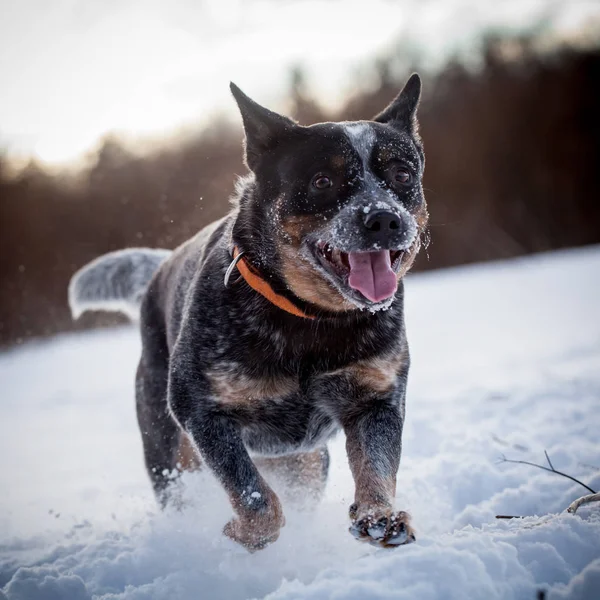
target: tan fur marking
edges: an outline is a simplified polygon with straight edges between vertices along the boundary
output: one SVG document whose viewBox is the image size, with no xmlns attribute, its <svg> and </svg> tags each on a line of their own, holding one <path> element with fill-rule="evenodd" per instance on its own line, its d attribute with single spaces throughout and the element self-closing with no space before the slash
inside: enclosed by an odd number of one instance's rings
<svg viewBox="0 0 600 600">
<path fill-rule="evenodd" d="M 429 216 L 425 203 L 423 202 L 417 214 L 414 215 L 419 231 L 422 232 L 428 224 Z"/>
<path fill-rule="evenodd" d="M 378 153 L 377 160 L 380 164 L 385 165 L 391 160 L 397 157 L 397 151 L 388 148 L 385 146 L 380 149 Z"/>
<path fill-rule="evenodd" d="M 405 276 L 412 266 L 417 256 L 421 246 L 421 234 L 424 232 L 428 222 L 429 216 L 425 204 L 423 203 L 418 212 L 414 216 L 418 230 L 417 238 L 410 248 L 403 254 L 401 266 L 397 275 L 398 280 Z"/>
<path fill-rule="evenodd" d="M 349 302 L 324 278 L 308 262 L 298 255 L 297 250 L 289 246 L 282 246 L 280 249 L 282 260 L 284 275 L 287 284 L 296 296 L 310 303 L 332 312 L 340 312 L 352 310 L 357 308 Z"/>
<path fill-rule="evenodd" d="M 331 166 L 337 169 L 341 169 L 345 166 L 346 162 L 345 156 L 341 155 L 336 155 L 331 157 Z"/>
<path fill-rule="evenodd" d="M 355 378 L 365 387 L 374 391 L 381 392 L 387 392 L 395 386 L 397 374 L 404 360 L 403 356 L 399 354 L 391 357 L 379 357 L 366 361 L 362 361 L 350 367 L 350 371 Z"/>
<path fill-rule="evenodd" d="M 288 216 L 280 223 L 283 229 L 289 237 L 291 244 L 295 246 L 298 250 L 303 237 L 307 234 L 317 229 L 322 223 L 313 215 L 300 215 L 298 216 Z"/>
<path fill-rule="evenodd" d="M 397 280 L 401 280 L 411 268 L 415 260 L 420 249 L 421 243 L 420 237 L 417 238 L 410 248 L 403 254 L 401 265 L 399 270 L 397 274 Z"/>
<path fill-rule="evenodd" d="M 295 378 L 287 377 L 253 378 L 233 372 L 221 371 L 214 371 L 206 373 L 212 388 L 218 400 L 226 404 L 247 404 L 258 403 L 264 399 L 285 397 L 298 391 L 299 383 Z"/>
<path fill-rule="evenodd" d="M 388 392 L 395 386 L 397 374 L 402 366 L 406 363 L 407 355 L 405 351 L 401 351 L 394 355 L 377 357 L 367 360 L 357 362 L 337 370 L 327 373 L 326 376 L 346 374 L 353 379 L 362 387 L 375 392 L 382 393 Z"/>
<path fill-rule="evenodd" d="M 279 248 L 283 267 L 283 273 L 287 284 L 294 294 L 306 301 L 332 312 L 341 312 L 356 309 L 353 305 L 345 299 L 339 291 L 331 284 L 309 263 L 299 255 L 300 244 L 306 233 L 316 230 L 322 223 L 313 216 L 289 216 L 281 225 L 289 239 L 290 244 L 280 244 Z"/>
<path fill-rule="evenodd" d="M 177 452 L 177 460 L 180 470 L 185 470 L 192 471 L 200 469 L 201 463 L 200 458 L 194 445 L 187 434 L 183 430 L 180 434 L 179 446 Z"/>
<path fill-rule="evenodd" d="M 289 288 L 300 298 L 320 307 L 333 312 L 341 312 L 357 308 L 349 302 L 309 263 L 299 255 L 300 245 L 306 234 L 317 229 L 322 224 L 316 217 L 309 215 L 287 217 L 281 224 L 289 240 L 290 244 L 279 244 L 279 250 L 283 267 L 283 275 Z"/>
</svg>

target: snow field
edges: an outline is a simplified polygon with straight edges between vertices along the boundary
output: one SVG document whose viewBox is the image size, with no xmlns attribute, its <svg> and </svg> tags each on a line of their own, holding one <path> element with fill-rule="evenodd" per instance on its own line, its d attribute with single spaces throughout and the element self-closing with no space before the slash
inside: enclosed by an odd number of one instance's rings
<svg viewBox="0 0 600 600">
<path fill-rule="evenodd" d="M 582 508 L 576 516 L 559 513 L 586 490 L 571 481 L 528 466 L 498 462 L 499 456 L 542 463 L 546 449 L 556 468 L 573 475 L 598 491 L 600 486 L 600 247 L 407 277 L 407 322 L 412 358 L 402 462 L 398 478 L 397 507 L 412 512 L 418 543 L 387 552 L 355 541 L 347 532 L 347 510 L 353 490 L 341 436 L 331 444 L 332 467 L 325 500 L 317 507 L 284 505 L 287 523 L 278 542 L 252 556 L 219 533 L 232 512 L 226 497 L 208 473 L 186 475 L 182 492 L 188 504 L 181 511 L 157 512 L 144 469 L 133 403 L 133 377 L 139 352 L 138 332 L 126 329 L 67 335 L 0 354 L 0 599 L 18 600 L 268 599 L 534 599 L 538 589 L 546 589 L 549 599 L 600 599 L 600 512 L 597 505 Z M 498 521 L 495 514 L 521 515 L 528 518 Z"/>
</svg>

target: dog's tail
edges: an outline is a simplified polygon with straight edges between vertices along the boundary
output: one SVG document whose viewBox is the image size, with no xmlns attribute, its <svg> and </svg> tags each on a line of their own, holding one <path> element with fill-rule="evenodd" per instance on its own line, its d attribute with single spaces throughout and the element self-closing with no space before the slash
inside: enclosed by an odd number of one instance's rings
<svg viewBox="0 0 600 600">
<path fill-rule="evenodd" d="M 99 310 L 124 313 L 133 321 L 138 321 L 143 296 L 150 281 L 162 262 L 170 256 L 171 251 L 161 249 L 131 248 L 105 254 L 87 264 L 74 274 L 69 285 L 68 295 L 71 312 L 74 319 L 89 310 L 94 311 Z"/>
</svg>

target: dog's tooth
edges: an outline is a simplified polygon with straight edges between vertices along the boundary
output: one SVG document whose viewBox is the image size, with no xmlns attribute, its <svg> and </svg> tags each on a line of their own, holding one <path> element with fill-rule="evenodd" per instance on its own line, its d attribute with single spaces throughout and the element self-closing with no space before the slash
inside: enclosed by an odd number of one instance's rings
<svg viewBox="0 0 600 600">
<path fill-rule="evenodd" d="M 342 266 L 343 262 L 342 264 L 341 251 L 337 248 L 333 250 L 332 255 L 332 259 L 335 264 Z"/>
<path fill-rule="evenodd" d="M 404 252 L 402 251 L 391 251 L 390 253 L 390 257 L 392 265 L 393 266 L 399 265 L 401 261 L 404 254 Z"/>
</svg>

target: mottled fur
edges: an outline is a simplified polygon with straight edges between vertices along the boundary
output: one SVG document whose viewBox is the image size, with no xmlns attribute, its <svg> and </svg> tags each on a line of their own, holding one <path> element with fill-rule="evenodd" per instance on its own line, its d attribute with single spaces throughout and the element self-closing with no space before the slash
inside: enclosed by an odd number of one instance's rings
<svg viewBox="0 0 600 600">
<path fill-rule="evenodd" d="M 353 535 L 387 547 L 414 540 L 406 514 L 392 512 L 399 464 L 409 357 L 404 325 L 402 277 L 414 260 L 428 218 L 421 183 L 424 159 L 415 116 L 421 86 L 414 75 L 397 99 L 374 120 L 355 123 L 324 123 L 305 128 L 256 104 L 233 85 L 246 130 L 246 161 L 252 173 L 240 183 L 232 211 L 224 218 L 210 225 L 167 257 L 149 252 L 146 261 L 157 259 L 152 279 L 145 275 L 140 313 L 143 349 L 137 375 L 136 400 L 147 468 L 159 500 L 167 503 L 172 470 L 200 465 L 191 454 L 191 445 L 227 491 L 236 515 L 224 532 L 252 550 L 276 540 L 284 521 L 282 506 L 258 468 L 286 474 L 287 483 L 322 493 L 328 466 L 325 442 L 341 428 L 346 433 L 349 462 L 356 485 L 355 504 L 350 508 Z M 397 293 L 379 304 L 369 301 L 317 258 L 314 246 L 327 241 L 344 253 L 386 250 L 399 253 Z M 270 286 L 313 319 L 288 314 L 240 280 L 225 287 L 224 275 L 231 262 L 234 245 Z M 383 234 L 368 230 L 364 216 L 375 211 L 392 214 L 398 227 Z M 73 306 L 99 308 L 110 294 L 94 299 L 77 285 Z M 400 186 L 390 176 L 390 166 L 399 163 L 412 174 L 411 185 Z M 318 173 L 326 173 L 333 183 L 327 190 L 316 190 L 311 182 Z M 97 260 L 92 272 L 101 275 L 106 257 Z M 110 283 L 117 298 L 118 281 L 113 277 Z M 137 300 L 128 308 L 131 314 L 137 309 Z"/>
</svg>

